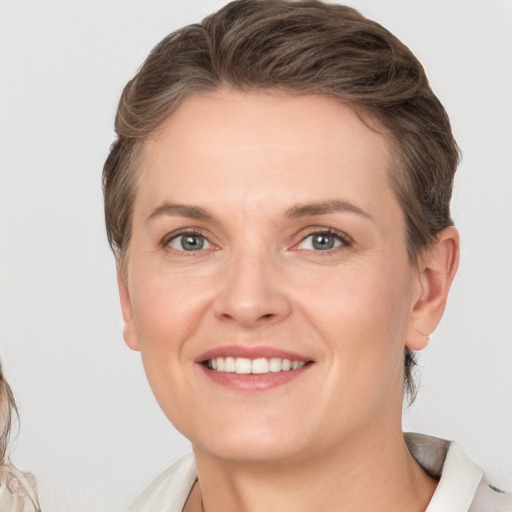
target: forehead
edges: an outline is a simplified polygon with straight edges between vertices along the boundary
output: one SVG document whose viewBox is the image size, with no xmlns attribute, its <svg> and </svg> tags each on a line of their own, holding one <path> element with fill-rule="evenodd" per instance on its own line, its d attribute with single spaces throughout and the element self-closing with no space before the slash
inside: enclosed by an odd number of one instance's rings
<svg viewBox="0 0 512 512">
<path fill-rule="evenodd" d="M 187 194 L 187 201 L 203 203 L 221 198 L 233 208 L 248 207 L 252 204 L 258 208 L 265 200 L 273 205 L 295 202 L 331 199 L 350 199 L 357 202 L 360 208 L 373 210 L 377 214 L 391 199 L 392 194 L 388 182 L 387 170 L 389 166 L 390 154 L 387 140 L 380 134 L 368 127 L 350 107 L 332 99 L 316 96 L 292 96 L 278 93 L 260 92 L 242 92 L 224 89 L 207 94 L 188 97 L 145 145 L 143 150 L 136 204 L 152 205 L 165 200 L 183 201 L 179 194 Z"/>
<path fill-rule="evenodd" d="M 172 114 L 146 143 L 144 148 L 149 148 L 162 143 L 179 147 L 184 150 L 196 142 L 212 143 L 214 135 L 218 149 L 231 143 L 246 143 L 254 142 L 272 145 L 276 140 L 276 135 L 279 134 L 279 143 L 299 148 L 299 144 L 305 140 L 310 142 L 300 148 L 305 152 L 309 147 L 314 151 L 313 143 L 321 138 L 326 146 L 332 142 L 339 147 L 343 139 L 358 138 L 372 144 L 376 151 L 388 152 L 388 142 L 385 138 L 377 120 L 361 106 L 353 106 L 331 97 L 315 95 L 292 95 L 282 92 L 269 90 L 245 92 L 228 88 L 222 88 L 212 91 L 186 97 Z M 350 130 L 351 136 L 347 136 Z"/>
</svg>

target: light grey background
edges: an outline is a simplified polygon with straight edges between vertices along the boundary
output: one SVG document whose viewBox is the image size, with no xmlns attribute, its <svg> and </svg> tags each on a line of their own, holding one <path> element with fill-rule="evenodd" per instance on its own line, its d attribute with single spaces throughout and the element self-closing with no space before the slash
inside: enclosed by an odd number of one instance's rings
<svg viewBox="0 0 512 512">
<path fill-rule="evenodd" d="M 113 118 L 121 89 L 156 42 L 175 28 L 198 20 L 224 2 L 215 0 L 174 1 L 97 0 L 1 0 L 0 5 L 0 165 L 0 353 L 19 404 L 22 421 L 13 456 L 15 463 L 37 475 L 43 507 L 50 512 L 120 511 L 157 473 L 190 448 L 168 423 L 151 396 L 138 355 L 123 344 L 113 262 L 104 234 L 100 172 L 113 136 Z M 512 153 L 512 31 L 512 1 L 436 0 L 401 1 L 353 0 L 350 4 L 385 25 L 410 46 L 424 64 L 433 87 L 450 114 L 464 158 L 456 179 L 453 214 L 462 236 L 462 259 L 445 318 L 421 359 L 422 388 L 416 403 L 405 415 L 403 427 L 457 440 L 469 456 L 486 470 L 494 482 L 512 491 L 512 270 Z"/>
</svg>

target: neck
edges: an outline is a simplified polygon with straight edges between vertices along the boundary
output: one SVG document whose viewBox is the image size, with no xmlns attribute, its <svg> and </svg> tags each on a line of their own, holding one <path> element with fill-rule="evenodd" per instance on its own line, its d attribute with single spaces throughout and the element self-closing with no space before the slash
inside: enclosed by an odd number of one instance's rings
<svg viewBox="0 0 512 512">
<path fill-rule="evenodd" d="M 426 509 L 435 489 L 436 482 L 423 471 L 410 454 L 404 442 L 402 433 L 400 429 L 392 438 L 387 431 L 367 438 L 363 435 L 356 435 L 342 446 L 334 447 L 327 456 L 305 457 L 303 461 L 297 460 L 274 462 L 270 464 L 233 462 L 216 458 L 195 447 L 195 452 L 199 481 L 190 498 L 188 510 L 196 512 L 204 506 L 204 512 L 269 512 L 287 510 L 298 512 L 373 512 L 377 510 L 392 510 L 396 512 L 421 512 Z"/>
</svg>

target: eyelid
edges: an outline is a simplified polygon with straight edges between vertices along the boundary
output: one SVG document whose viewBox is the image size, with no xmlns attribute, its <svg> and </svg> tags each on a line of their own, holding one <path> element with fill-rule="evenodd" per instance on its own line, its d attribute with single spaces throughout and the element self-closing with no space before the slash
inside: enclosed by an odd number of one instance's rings
<svg viewBox="0 0 512 512">
<path fill-rule="evenodd" d="M 166 234 L 162 239 L 160 243 L 164 248 L 170 248 L 178 252 L 201 252 L 199 251 L 182 251 L 178 249 L 170 247 L 170 242 L 175 239 L 181 236 L 189 235 L 196 236 L 201 236 L 212 246 L 201 250 L 209 250 L 218 248 L 211 240 L 209 235 L 204 232 L 201 228 L 193 227 L 187 227 L 181 228 Z"/>
<path fill-rule="evenodd" d="M 197 227 L 184 227 L 166 234 L 162 239 L 160 243 L 164 248 L 170 248 L 178 252 L 190 253 L 208 250 L 215 250 L 219 247 L 211 240 L 211 236 L 202 229 Z M 314 252 L 322 252 L 326 253 L 333 252 L 342 248 L 351 246 L 353 242 L 352 238 L 344 232 L 330 227 L 319 226 L 317 227 L 310 227 L 306 229 L 306 233 L 301 235 L 299 240 L 292 245 L 292 250 L 301 250 L 296 247 L 309 237 L 318 234 L 327 234 L 336 237 L 341 241 L 341 245 L 335 248 Z M 197 251 L 184 251 L 170 247 L 169 243 L 174 239 L 186 235 L 198 235 L 204 237 L 211 247 Z"/>
<path fill-rule="evenodd" d="M 320 226 L 308 228 L 306 234 L 301 236 L 300 240 L 293 245 L 293 249 L 298 250 L 297 246 L 311 236 L 321 234 L 327 234 L 333 236 L 337 238 L 341 241 L 341 245 L 338 247 L 321 251 L 314 251 L 317 252 L 321 252 L 326 253 L 333 252 L 341 248 L 346 247 L 350 247 L 353 243 L 352 238 L 344 232 L 333 228 L 327 227 L 323 227 Z"/>
</svg>

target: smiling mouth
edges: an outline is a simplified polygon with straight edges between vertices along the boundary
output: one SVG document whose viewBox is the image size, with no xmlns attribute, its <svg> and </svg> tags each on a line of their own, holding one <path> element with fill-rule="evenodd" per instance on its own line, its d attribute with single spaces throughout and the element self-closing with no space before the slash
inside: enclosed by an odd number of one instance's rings
<svg viewBox="0 0 512 512">
<path fill-rule="evenodd" d="M 253 359 L 241 357 L 216 357 L 218 358 L 208 359 L 203 363 L 208 369 L 216 372 L 231 373 L 235 373 L 240 375 L 259 374 L 257 375 L 283 372 L 289 372 L 301 369 L 306 365 L 313 361 L 295 361 L 290 359 L 274 357 L 270 358 L 255 358 Z"/>
</svg>

